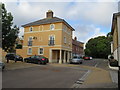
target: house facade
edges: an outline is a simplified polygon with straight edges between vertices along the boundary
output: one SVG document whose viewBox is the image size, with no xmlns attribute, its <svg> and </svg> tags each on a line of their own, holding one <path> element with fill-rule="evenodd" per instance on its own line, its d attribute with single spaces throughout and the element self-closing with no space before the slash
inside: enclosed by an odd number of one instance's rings
<svg viewBox="0 0 120 90">
<path fill-rule="evenodd" d="M 84 43 L 83 43 L 79 41 L 77 41 L 77 37 L 76 36 L 73 40 L 72 38 L 72 52 L 73 56 L 77 55 L 82 56 L 84 55 Z"/>
<path fill-rule="evenodd" d="M 113 14 L 112 26 L 111 30 L 113 37 L 113 41 L 111 46 L 111 50 L 115 59 L 118 60 L 120 60 L 120 12 L 116 13 Z"/>
<path fill-rule="evenodd" d="M 74 29 L 63 19 L 61 19 L 57 17 L 53 17 L 53 13 L 50 9 L 47 13 L 46 11 L 46 18 L 30 23 L 21 26 L 25 27 L 24 28 L 24 36 L 23 47 L 21 51 L 19 50 L 18 49 L 17 53 L 20 53 L 24 58 L 27 57 L 34 55 L 42 55 L 48 58 L 49 60 L 49 62 L 54 63 L 54 62 L 63 63 L 69 62 L 69 60 L 72 56 L 72 31 L 74 31 Z"/>
</svg>

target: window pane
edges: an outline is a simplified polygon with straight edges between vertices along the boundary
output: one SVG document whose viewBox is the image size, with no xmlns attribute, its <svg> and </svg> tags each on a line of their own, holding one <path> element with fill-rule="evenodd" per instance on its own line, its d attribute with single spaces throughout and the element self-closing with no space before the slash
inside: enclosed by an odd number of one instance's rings
<svg viewBox="0 0 120 90">
<path fill-rule="evenodd" d="M 29 37 L 29 41 L 32 41 L 32 37 Z"/>
<path fill-rule="evenodd" d="M 54 25 L 52 25 L 54 24 L 50 25 L 50 30 L 54 30 Z"/>
<path fill-rule="evenodd" d="M 32 27 L 30 27 L 30 31 L 32 31 Z"/>
<path fill-rule="evenodd" d="M 40 48 L 39 50 L 39 54 L 43 54 L 43 48 Z"/>
<path fill-rule="evenodd" d="M 64 43 L 66 43 L 66 37 L 64 37 Z"/>
<path fill-rule="evenodd" d="M 28 51 L 29 54 L 33 53 L 32 52 L 32 48 L 29 48 Z"/>
</svg>

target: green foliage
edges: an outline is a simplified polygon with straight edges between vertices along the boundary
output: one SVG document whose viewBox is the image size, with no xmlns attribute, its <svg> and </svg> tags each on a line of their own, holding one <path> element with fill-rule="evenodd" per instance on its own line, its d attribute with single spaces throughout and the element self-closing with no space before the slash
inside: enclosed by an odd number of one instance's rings
<svg viewBox="0 0 120 90">
<path fill-rule="evenodd" d="M 103 36 L 100 36 L 95 38 L 91 38 L 86 44 L 85 55 L 91 56 L 95 58 L 107 58 L 107 57 L 111 52 L 111 43 L 110 42 L 112 41 L 112 37 L 111 33 L 108 33 L 107 37 Z"/>
<path fill-rule="evenodd" d="M 6 11 L 5 6 L 6 5 L 2 4 L 2 47 L 5 51 L 10 52 L 14 51 L 14 47 L 16 38 L 18 37 L 19 29 L 16 25 L 12 27 L 13 23 L 12 20 L 13 22 L 13 17 L 11 13 L 7 13 L 7 9 Z"/>
<path fill-rule="evenodd" d="M 17 44 L 16 47 L 16 49 L 22 49 L 22 45 L 21 44 Z"/>
</svg>

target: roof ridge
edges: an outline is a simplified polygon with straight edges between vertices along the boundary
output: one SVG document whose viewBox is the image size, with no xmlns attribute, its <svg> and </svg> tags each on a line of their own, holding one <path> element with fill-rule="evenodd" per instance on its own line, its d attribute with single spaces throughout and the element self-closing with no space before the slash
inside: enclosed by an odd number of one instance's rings
<svg viewBox="0 0 120 90">
<path fill-rule="evenodd" d="M 65 20 L 58 17 L 53 17 L 51 18 L 45 18 L 32 22 L 31 22 L 27 24 L 21 26 L 23 27 L 36 25 L 48 24 L 58 22 L 63 22 L 64 23 L 74 31 L 74 30 Z"/>
</svg>

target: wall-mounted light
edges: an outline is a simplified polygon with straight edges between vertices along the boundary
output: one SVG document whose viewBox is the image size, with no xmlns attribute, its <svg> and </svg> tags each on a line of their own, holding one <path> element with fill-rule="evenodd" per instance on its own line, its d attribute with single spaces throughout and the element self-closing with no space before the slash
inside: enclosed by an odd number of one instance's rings
<svg viewBox="0 0 120 90">
<path fill-rule="evenodd" d="M 33 39 L 37 39 L 37 37 L 33 37 Z"/>
</svg>

